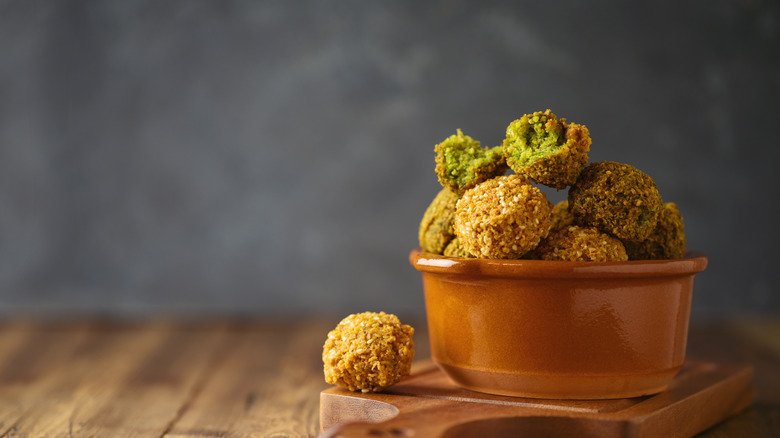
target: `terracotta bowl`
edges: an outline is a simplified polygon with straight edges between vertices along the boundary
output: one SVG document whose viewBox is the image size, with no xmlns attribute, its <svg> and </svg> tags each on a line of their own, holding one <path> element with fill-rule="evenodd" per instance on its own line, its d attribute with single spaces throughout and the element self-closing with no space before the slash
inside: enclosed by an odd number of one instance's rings
<svg viewBox="0 0 780 438">
<path fill-rule="evenodd" d="M 410 261 L 422 274 L 432 358 L 455 383 L 464 388 L 492 394 L 551 399 L 598 399 L 634 397 L 662 392 L 684 364 L 694 276 L 706 268 L 708 260 L 704 254 L 690 251 L 680 260 L 611 262 L 577 262 L 451 258 L 422 252 L 418 249 L 411 252 Z"/>
</svg>

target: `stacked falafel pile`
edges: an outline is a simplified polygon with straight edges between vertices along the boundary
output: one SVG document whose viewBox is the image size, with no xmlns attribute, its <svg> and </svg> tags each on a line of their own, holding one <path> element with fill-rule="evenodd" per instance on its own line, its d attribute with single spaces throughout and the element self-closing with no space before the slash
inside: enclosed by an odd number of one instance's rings
<svg viewBox="0 0 780 438">
<path fill-rule="evenodd" d="M 437 176 L 443 187 L 426 210 L 419 228 L 419 242 L 423 251 L 453 257 L 587 261 L 614 261 L 683 258 L 686 244 L 682 216 L 674 203 L 664 203 L 652 178 L 634 166 L 610 161 L 587 163 L 591 140 L 587 127 L 559 118 L 549 110 L 524 115 L 509 125 L 502 145 L 483 149 L 479 142 L 459 131 L 435 146 Z M 540 184 L 560 190 L 568 188 L 568 199 L 553 206 L 535 184 Z"/>
</svg>

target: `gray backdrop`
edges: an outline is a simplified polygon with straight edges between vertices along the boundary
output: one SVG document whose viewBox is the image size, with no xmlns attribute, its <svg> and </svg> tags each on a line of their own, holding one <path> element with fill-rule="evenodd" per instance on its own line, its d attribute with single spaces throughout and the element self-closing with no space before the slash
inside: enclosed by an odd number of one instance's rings
<svg viewBox="0 0 780 438">
<path fill-rule="evenodd" d="M 257 315 L 384 310 L 409 315 L 423 313 L 421 277 L 408 263 L 422 213 L 439 188 L 434 174 L 433 145 L 459 128 L 489 146 L 500 144 L 507 124 L 523 113 L 547 109 L 589 127 L 593 140 L 590 159 L 627 162 L 654 176 L 665 201 L 676 201 L 685 217 L 689 247 L 708 253 L 711 267 L 697 278 L 695 313 L 780 312 L 777 225 L 780 153 L 780 4 L 770 1 L 621 2 L 409 1 L 354 1 L 0 1 L 0 314 L 86 312 L 127 314 L 225 312 Z M 553 202 L 566 195 L 550 191 Z"/>
</svg>

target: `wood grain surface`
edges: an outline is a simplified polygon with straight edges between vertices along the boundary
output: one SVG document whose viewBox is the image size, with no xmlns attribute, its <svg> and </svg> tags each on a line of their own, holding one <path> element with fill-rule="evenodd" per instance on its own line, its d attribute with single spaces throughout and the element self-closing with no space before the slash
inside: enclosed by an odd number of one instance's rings
<svg viewBox="0 0 780 438">
<path fill-rule="evenodd" d="M 320 393 L 329 387 L 322 377 L 321 349 L 327 333 L 341 317 L 283 320 L 171 320 L 113 321 L 92 319 L 63 321 L 23 319 L 0 321 L 0 438 L 39 437 L 312 437 L 320 434 L 319 415 Z M 687 350 L 690 359 L 753 366 L 755 399 L 750 408 L 699 434 L 704 437 L 780 437 L 780 319 L 758 319 L 693 321 Z M 416 327 L 417 360 L 429 357 L 424 321 L 409 322 Z"/>
<path fill-rule="evenodd" d="M 664 392 L 652 396 L 599 400 L 550 400 L 490 395 L 459 388 L 429 359 L 417 363 L 411 375 L 381 393 L 358 393 L 335 387 L 322 391 L 320 399 L 320 420 L 325 436 L 349 438 L 401 435 L 449 438 L 474 436 L 478 431 L 484 436 L 547 436 L 613 438 L 688 438 L 743 410 L 752 404 L 753 367 L 689 361 Z"/>
</svg>

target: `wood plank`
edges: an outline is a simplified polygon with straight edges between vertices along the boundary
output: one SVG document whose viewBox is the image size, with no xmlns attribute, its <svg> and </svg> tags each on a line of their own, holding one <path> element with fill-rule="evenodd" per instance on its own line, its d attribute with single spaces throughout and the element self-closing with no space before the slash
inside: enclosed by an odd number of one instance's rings
<svg viewBox="0 0 780 438">
<path fill-rule="evenodd" d="M 228 438 L 270 436 L 315 436 L 319 431 L 318 419 L 319 405 L 316 395 L 327 386 L 322 375 L 321 350 L 330 329 L 328 321 L 309 321 L 298 324 L 254 324 L 236 328 L 231 335 L 236 341 L 200 392 L 165 437 L 170 438 L 216 436 Z"/>
<path fill-rule="evenodd" d="M 22 417 L 6 432 L 6 436 L 89 437 L 160 437 L 177 417 L 199 382 L 204 379 L 210 356 L 216 351 L 224 337 L 224 330 L 191 330 L 163 322 L 124 329 L 105 327 L 93 328 L 92 341 L 76 351 L 75 355 L 45 376 L 46 384 L 26 387 L 23 399 L 29 406 Z"/>
<path fill-rule="evenodd" d="M 172 326 L 167 325 L 149 333 L 149 337 L 159 339 L 147 353 L 135 356 L 122 354 L 128 364 L 117 367 L 117 373 L 103 373 L 101 377 L 93 380 L 81 399 L 83 403 L 71 414 L 72 436 L 98 437 L 160 437 L 170 428 L 202 386 L 228 342 L 225 326 L 190 327 Z"/>
<path fill-rule="evenodd" d="M 777 356 L 774 351 L 766 347 L 764 343 L 750 335 L 751 330 L 739 328 L 741 323 L 732 320 L 714 320 L 710 321 L 699 321 L 691 325 L 688 344 L 688 357 L 693 359 L 711 361 L 722 363 L 749 364 L 755 368 L 755 382 L 756 400 L 757 404 L 768 403 L 776 405 L 780 404 L 780 375 Z M 780 326 L 780 320 L 775 320 L 774 327 Z"/>
<path fill-rule="evenodd" d="M 689 362 L 665 392 L 654 396 L 613 400 L 542 400 L 489 395 L 472 392 L 457 387 L 429 361 L 425 367 L 417 369 L 413 375 L 381 394 L 365 394 L 350 392 L 340 388 L 331 388 L 321 393 L 321 420 L 327 436 L 356 437 L 387 436 L 465 437 L 480 434 L 487 436 L 560 436 L 617 437 L 689 437 L 746 408 L 752 401 L 752 369 L 745 367 Z"/>
<path fill-rule="evenodd" d="M 320 392 L 327 387 L 322 376 L 321 348 L 328 331 L 338 322 L 338 317 L 326 320 L 192 322 L 141 321 L 137 323 L 101 321 L 0 321 L 0 437 L 131 436 L 156 436 L 181 437 L 314 436 L 319 432 L 318 409 Z M 737 364 L 751 364 L 755 369 L 755 402 L 749 409 L 699 435 L 703 437 L 780 436 L 780 370 L 775 342 L 780 320 L 774 320 L 694 321 L 691 327 L 688 356 L 692 359 Z M 424 321 L 411 324 L 416 327 L 417 361 L 428 356 Z M 536 426 L 544 426 L 542 418 Z"/>
<path fill-rule="evenodd" d="M 72 418 L 80 408 L 81 404 L 91 396 L 90 392 L 99 387 L 101 379 L 105 380 L 107 375 L 120 375 L 132 366 L 132 361 L 125 359 L 125 355 L 143 354 L 145 350 L 153 348 L 155 341 L 149 336 L 137 336 L 139 332 L 135 327 L 125 330 L 96 326 L 92 326 L 89 331 L 90 335 L 89 342 L 82 344 L 68 360 L 61 361 L 43 377 L 42 384 L 25 387 L 21 399 L 29 406 L 24 415 L 8 433 L 8 436 L 48 436 L 59 437 L 70 436 L 73 428 Z M 63 336 L 72 336 L 72 332 L 65 330 Z"/>
<path fill-rule="evenodd" d="M 80 348 L 94 339 L 88 323 L 64 324 L 39 324 L 28 321 L 5 321 L 0 332 L 0 436 L 18 436 L 20 425 L 28 418 L 35 417 L 36 407 L 41 403 L 47 403 L 58 393 L 50 376 L 59 371 L 63 365 L 77 356 Z"/>
<path fill-rule="evenodd" d="M 734 324 L 736 330 L 744 336 L 750 339 L 755 345 L 766 349 L 774 354 L 776 359 L 780 359 L 780 323 L 775 319 L 757 319 L 738 319 Z"/>
<path fill-rule="evenodd" d="M 688 356 L 693 358 L 723 362 L 749 364 L 754 367 L 755 373 L 754 383 L 755 401 L 749 409 L 700 434 L 700 438 L 767 437 L 780 437 L 780 364 L 776 351 L 765 340 L 768 333 L 774 333 L 780 326 L 780 319 L 732 319 L 726 320 L 719 318 L 708 320 L 692 321 L 688 345 Z"/>
</svg>

